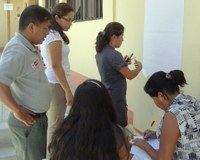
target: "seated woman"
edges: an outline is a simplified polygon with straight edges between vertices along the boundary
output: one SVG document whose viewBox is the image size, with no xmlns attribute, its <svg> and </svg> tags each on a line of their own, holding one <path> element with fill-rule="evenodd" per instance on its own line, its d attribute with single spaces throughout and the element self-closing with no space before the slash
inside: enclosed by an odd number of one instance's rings
<svg viewBox="0 0 200 160">
<path fill-rule="evenodd" d="M 128 145 L 122 130 L 120 126 L 116 123 L 116 114 L 114 109 L 112 103 L 111 99 L 106 89 L 102 83 L 96 80 L 91 79 L 86 81 L 79 85 L 75 92 L 74 97 L 74 101 L 68 116 L 57 129 L 54 134 L 51 142 L 49 146 L 50 160 L 115 160 L 127 160 L 131 159 L 129 152 Z"/>
<path fill-rule="evenodd" d="M 173 70 L 172 72 L 166 73 L 162 71 L 157 72 L 152 75 L 147 82 L 144 88 L 145 92 L 150 95 L 156 105 L 161 109 L 165 111 L 164 115 L 157 132 L 146 130 L 144 136 L 145 139 L 149 138 L 153 138 L 157 137 L 160 141 L 160 147 L 158 151 L 154 150 L 145 140 L 137 139 L 134 142 L 134 144 L 147 152 L 153 160 L 155 159 L 158 160 L 199 160 L 200 158 L 200 110 L 200 101 L 188 95 L 185 95 L 180 92 L 179 86 L 182 87 L 186 84 L 186 82 L 183 71 L 177 70 Z"/>
</svg>

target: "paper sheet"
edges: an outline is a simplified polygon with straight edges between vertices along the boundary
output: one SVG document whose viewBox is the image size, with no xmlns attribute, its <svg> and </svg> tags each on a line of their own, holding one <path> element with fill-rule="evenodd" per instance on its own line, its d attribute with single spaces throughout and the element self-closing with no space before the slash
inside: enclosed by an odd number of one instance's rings
<svg viewBox="0 0 200 160">
<path fill-rule="evenodd" d="M 143 67 L 143 71 L 144 75 L 149 76 L 153 73 L 157 71 L 164 70 L 162 71 L 168 72 L 174 69 L 181 69 L 182 55 L 183 26 L 184 22 L 184 1 L 178 0 L 179 1 L 169 0 L 145 0 L 145 6 L 144 29 L 144 40 Z"/>
<path fill-rule="evenodd" d="M 133 145 L 132 145 L 130 153 L 134 155 L 132 159 L 133 160 L 151 160 L 150 156 L 144 151 L 138 147 Z M 159 148 L 159 143 L 158 139 L 150 139 L 147 141 L 154 149 L 158 150 Z M 139 138 L 143 139 L 143 137 L 141 136 L 135 136 L 134 139 Z M 133 142 L 131 139 L 130 143 L 133 144 Z"/>
</svg>

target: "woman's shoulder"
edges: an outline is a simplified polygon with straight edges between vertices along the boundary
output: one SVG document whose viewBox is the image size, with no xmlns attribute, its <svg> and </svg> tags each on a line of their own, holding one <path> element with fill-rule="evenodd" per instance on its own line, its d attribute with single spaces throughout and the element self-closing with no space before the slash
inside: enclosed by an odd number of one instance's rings
<svg viewBox="0 0 200 160">
<path fill-rule="evenodd" d="M 110 46 L 108 45 L 107 45 L 103 48 L 102 52 L 106 52 L 108 54 L 115 54 L 117 51 Z"/>
<path fill-rule="evenodd" d="M 52 30 L 50 30 L 49 34 L 45 37 L 45 41 L 48 42 L 46 43 L 58 40 L 62 40 L 62 39 L 58 31 Z"/>
<path fill-rule="evenodd" d="M 171 106 L 170 106 L 168 110 L 173 111 L 180 111 L 180 112 L 185 110 L 189 110 L 186 112 L 195 112 L 200 110 L 200 101 L 193 97 L 189 95 L 179 94 L 175 99 Z"/>
<path fill-rule="evenodd" d="M 116 59 L 114 60 L 119 59 L 123 59 L 123 58 L 122 54 L 118 51 L 114 49 L 108 45 L 105 47 L 104 48 L 102 51 L 102 53 L 105 53 L 103 54 L 105 58 L 112 59 L 112 60 Z"/>
<path fill-rule="evenodd" d="M 186 120 L 189 122 L 194 119 L 200 119 L 198 118 L 200 115 L 200 101 L 195 98 L 188 95 L 181 94 L 177 96 L 172 104 L 168 109 L 167 111 L 173 113 L 176 117 L 176 118 L 180 125 L 181 124 Z"/>
</svg>

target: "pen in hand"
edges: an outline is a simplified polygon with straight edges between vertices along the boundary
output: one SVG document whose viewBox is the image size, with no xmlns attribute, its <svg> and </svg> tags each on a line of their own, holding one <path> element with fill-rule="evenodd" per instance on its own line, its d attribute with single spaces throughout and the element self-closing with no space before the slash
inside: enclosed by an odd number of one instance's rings
<svg viewBox="0 0 200 160">
<path fill-rule="evenodd" d="M 153 127 L 153 126 L 155 122 L 155 120 L 151 122 L 150 126 Z"/>
<path fill-rule="evenodd" d="M 156 132 L 149 129 L 148 129 L 144 131 L 144 136 L 143 137 L 144 139 L 155 138 L 156 136 Z M 150 128 L 151 126 L 152 128 L 155 123 L 154 119 L 150 124 Z"/>
<path fill-rule="evenodd" d="M 137 58 L 132 56 L 135 55 L 133 53 L 129 56 L 126 55 L 124 58 L 125 62 L 129 64 L 131 64 L 131 60 Z"/>
</svg>

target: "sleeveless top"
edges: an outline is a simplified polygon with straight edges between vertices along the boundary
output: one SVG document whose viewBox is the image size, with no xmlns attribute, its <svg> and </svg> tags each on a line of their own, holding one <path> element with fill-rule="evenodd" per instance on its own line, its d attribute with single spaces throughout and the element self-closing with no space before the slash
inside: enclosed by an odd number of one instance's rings
<svg viewBox="0 0 200 160">
<path fill-rule="evenodd" d="M 173 103 L 168 107 L 168 108 L 166 112 L 170 112 L 174 114 L 176 117 L 179 127 L 180 132 L 180 136 L 177 142 L 175 151 L 174 156 L 174 160 L 200 160 L 200 101 L 188 95 L 180 94 L 174 99 Z M 158 139 L 160 139 L 162 123 L 163 123 L 163 118 L 160 123 L 159 130 L 158 128 L 157 135 Z"/>
<path fill-rule="evenodd" d="M 48 49 L 48 45 L 53 42 L 56 41 L 61 41 L 62 45 L 61 52 L 62 59 L 61 63 L 65 73 L 65 76 L 68 82 L 70 81 L 70 67 L 69 58 L 68 58 L 70 50 L 68 44 L 66 44 L 59 33 L 59 32 L 52 30 L 51 30 L 47 36 L 45 38 L 43 42 L 40 46 L 41 52 L 42 58 L 43 56 L 44 63 L 46 67 L 45 72 L 49 82 L 55 84 L 55 83 L 59 83 L 54 72 L 51 64 L 51 60 L 50 55 Z M 56 52 L 55 53 L 56 55 Z"/>
</svg>

